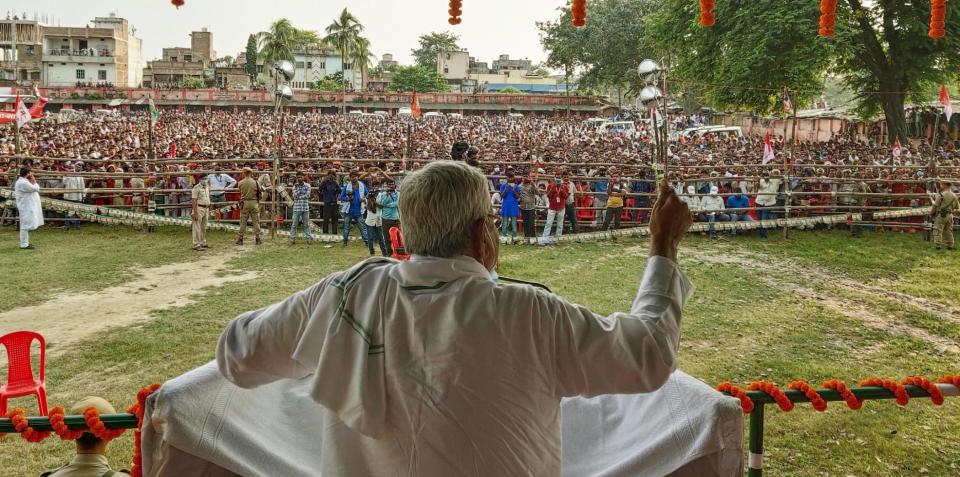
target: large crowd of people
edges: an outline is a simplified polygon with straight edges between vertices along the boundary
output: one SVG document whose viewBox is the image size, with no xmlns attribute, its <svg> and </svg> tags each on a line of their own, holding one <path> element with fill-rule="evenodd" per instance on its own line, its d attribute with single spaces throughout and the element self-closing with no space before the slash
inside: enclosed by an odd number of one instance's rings
<svg viewBox="0 0 960 477">
<path fill-rule="evenodd" d="M 420 168 L 430 161 L 458 155 L 476 165 L 489 177 L 492 206 L 501 217 L 503 235 L 547 236 L 580 231 L 584 228 L 605 229 L 646 220 L 658 172 L 651 135 L 642 120 L 636 120 L 636 131 L 606 132 L 581 118 L 526 116 L 410 117 L 305 113 L 286 116 L 279 145 L 282 149 L 280 188 L 273 189 L 273 159 L 278 153 L 278 122 L 273 114 L 254 112 L 184 112 L 166 109 L 152 131 L 146 114 L 80 115 L 80 120 L 32 122 L 20 132 L 24 154 L 33 158 L 33 170 L 41 187 L 66 200 L 145 211 L 150 203 L 163 215 L 190 217 L 191 190 L 202 177 L 211 177 L 211 206 L 215 209 L 239 200 L 235 184 L 247 165 L 263 191 L 261 217 L 267 220 L 274 190 L 278 193 L 279 215 L 293 222 L 323 221 L 323 233 L 339 233 L 338 222 L 359 227 L 366 238 L 365 215 L 376 212 L 376 203 L 358 205 L 360 219 L 341 209 L 351 173 L 362 181 L 365 193 L 393 192 L 406 173 Z M 671 136 L 668 149 L 669 182 L 700 220 L 710 222 L 763 220 L 789 214 L 801 216 L 896 207 L 927 207 L 938 197 L 934 177 L 956 177 L 960 168 L 960 152 L 949 142 L 935 149 L 923 141 L 898 148 L 841 138 L 823 142 L 797 142 L 791 156 L 782 138 L 773 138 L 774 157 L 765 164 L 763 137 L 706 134 Z M 667 119 L 678 127 L 703 124 L 708 117 L 678 115 Z M 12 184 L 17 163 L 12 158 L 0 167 L 0 181 Z M 0 134 L 0 156 L 15 152 L 11 133 Z M 236 209 L 220 218 L 238 220 Z M 64 216 L 67 225 L 78 224 Z"/>
</svg>

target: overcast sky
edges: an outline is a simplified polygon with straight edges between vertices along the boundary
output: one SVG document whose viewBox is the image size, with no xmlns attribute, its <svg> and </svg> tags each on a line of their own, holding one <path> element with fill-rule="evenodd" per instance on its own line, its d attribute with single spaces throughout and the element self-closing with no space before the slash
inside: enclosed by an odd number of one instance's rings
<svg viewBox="0 0 960 477">
<path fill-rule="evenodd" d="M 189 32 L 206 27 L 213 32 L 214 48 L 220 56 L 229 55 L 234 56 L 245 48 L 247 36 L 252 32 L 265 30 L 273 20 L 283 17 L 290 19 L 296 27 L 322 31 L 343 8 L 347 7 L 366 27 L 365 34 L 371 40 L 373 52 L 379 57 L 384 53 L 391 53 L 404 65 L 412 62 L 410 50 L 417 46 L 417 38 L 421 33 L 449 30 L 461 35 L 461 46 L 469 50 L 471 55 L 488 62 L 504 52 L 514 58 L 529 58 L 536 63 L 545 59 L 534 22 L 555 18 L 557 8 L 565 4 L 565 0 L 463 0 L 463 23 L 455 27 L 447 23 L 448 2 L 443 0 L 185 0 L 186 4 L 178 10 L 165 0 L 6 0 L 0 10 L 4 16 L 8 8 L 16 12 L 26 12 L 31 19 L 35 13 L 49 16 L 53 25 L 84 26 L 96 16 L 107 16 L 111 11 L 129 20 L 143 40 L 145 61 L 159 58 L 163 47 L 190 46 Z"/>
</svg>

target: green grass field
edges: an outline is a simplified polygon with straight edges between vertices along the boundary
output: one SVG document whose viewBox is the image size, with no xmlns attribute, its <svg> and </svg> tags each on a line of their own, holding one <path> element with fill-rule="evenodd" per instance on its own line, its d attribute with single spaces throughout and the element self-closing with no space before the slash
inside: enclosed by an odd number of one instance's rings
<svg viewBox="0 0 960 477">
<path fill-rule="evenodd" d="M 873 376 L 899 378 L 918 373 L 931 378 L 960 371 L 960 253 L 937 252 L 914 234 L 870 233 L 857 241 L 840 232 L 794 232 L 788 242 L 778 238 L 760 243 L 754 236 L 716 241 L 690 236 L 681 249 L 681 265 L 698 289 L 684 312 L 680 368 L 712 385 L 727 379 L 742 385 L 756 379 L 772 380 L 781 384 L 800 378 L 815 384 L 832 377 L 851 382 Z M 363 246 L 288 245 L 283 241 L 235 250 L 231 235 L 212 233 L 213 254 L 219 254 L 228 273 L 257 272 L 256 279 L 197 290 L 184 283 L 184 294 L 195 298 L 185 306 L 149 311 L 150 321 L 118 326 L 70 345 L 47 359 L 47 383 L 51 405 L 66 405 L 86 395 L 99 394 L 123 409 L 132 402 L 139 387 L 173 377 L 212 359 L 219 331 L 236 314 L 274 302 L 366 257 Z M 821 415 L 804 404 L 788 415 L 769 407 L 766 432 L 767 476 L 843 476 L 960 475 L 960 399 L 953 398 L 940 408 L 918 398 L 901 410 L 890 401 L 870 401 L 857 413 L 838 402 Z M 89 293 L 130 281 L 143 268 L 196 260 L 185 229 L 164 229 L 156 233 L 88 226 L 79 232 L 44 229 L 33 235 L 37 250 L 19 251 L 13 228 L 0 228 L 0 270 L 4 270 L 0 314 L 17 308 L 57 299 L 65 293 Z M 575 244 L 546 248 L 504 246 L 500 274 L 543 282 L 559 294 L 603 314 L 629 307 L 644 265 L 647 244 L 639 239 L 616 242 Z M 10 435 L 0 441 L 0 475 L 31 475 L 64 464 L 71 456 L 71 446 L 53 439 L 35 446 Z M 115 468 L 128 467 L 133 436 L 129 433 L 111 445 L 109 456 Z M 78 310 L 62 320 L 95 319 Z M 31 400 L 13 400 L 28 408 L 28 414 L 36 412 Z"/>
</svg>

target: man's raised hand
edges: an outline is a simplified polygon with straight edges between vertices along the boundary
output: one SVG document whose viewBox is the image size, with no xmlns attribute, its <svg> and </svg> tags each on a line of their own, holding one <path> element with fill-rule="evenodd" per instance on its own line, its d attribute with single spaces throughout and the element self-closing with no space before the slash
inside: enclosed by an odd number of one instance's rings
<svg viewBox="0 0 960 477">
<path fill-rule="evenodd" d="M 651 256 L 663 256 L 676 262 L 678 245 L 685 235 L 693 222 L 693 216 L 686 205 L 676 194 L 665 179 L 661 182 L 659 195 L 653 207 L 650 223 L 651 241 Z"/>
</svg>

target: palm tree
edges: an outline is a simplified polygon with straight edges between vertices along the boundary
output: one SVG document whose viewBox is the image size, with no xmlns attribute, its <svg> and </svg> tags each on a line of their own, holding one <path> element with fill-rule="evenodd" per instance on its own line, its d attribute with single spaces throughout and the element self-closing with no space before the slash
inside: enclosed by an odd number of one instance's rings
<svg viewBox="0 0 960 477">
<path fill-rule="evenodd" d="M 275 62 L 281 60 L 294 61 L 294 53 L 295 48 L 318 44 L 320 40 L 315 31 L 296 29 L 289 20 L 284 17 L 272 23 L 268 31 L 258 33 L 255 38 L 259 49 L 259 57 L 263 59 L 264 65 L 268 68 Z"/>
<path fill-rule="evenodd" d="M 345 78 L 346 63 L 347 59 L 353 59 L 356 57 L 351 53 L 355 51 L 361 37 L 360 35 L 364 29 L 363 25 L 359 23 L 356 17 L 344 8 L 338 17 L 325 29 L 327 36 L 322 40 L 326 43 L 336 46 L 340 51 L 342 68 Z M 344 82 L 343 89 L 343 100 L 341 108 L 341 113 L 345 113 L 345 101 L 346 85 Z"/>
<path fill-rule="evenodd" d="M 359 37 L 351 52 L 351 62 L 354 66 L 359 65 L 361 76 L 361 87 L 365 87 L 368 68 L 369 66 L 376 57 L 370 50 L 370 40 L 364 37 Z"/>
</svg>

